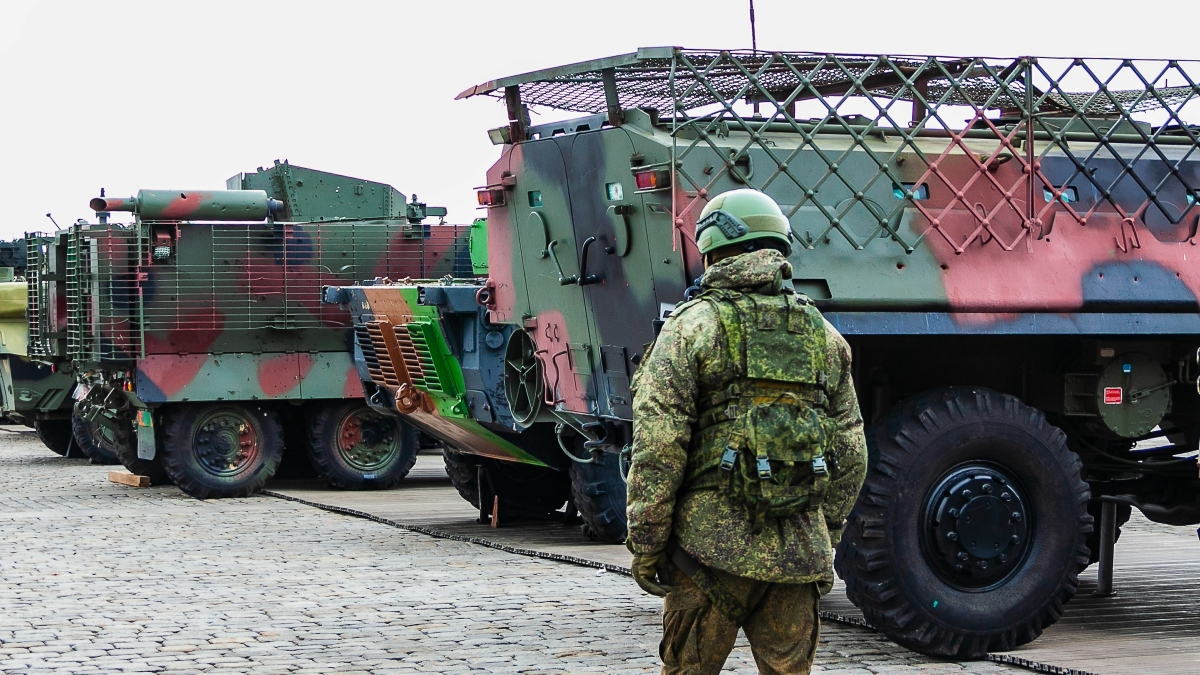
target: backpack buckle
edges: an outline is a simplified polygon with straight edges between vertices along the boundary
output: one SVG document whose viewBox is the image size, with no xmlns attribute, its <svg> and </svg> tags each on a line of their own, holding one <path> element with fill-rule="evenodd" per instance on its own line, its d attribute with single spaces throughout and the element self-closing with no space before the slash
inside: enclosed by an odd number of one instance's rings
<svg viewBox="0 0 1200 675">
<path fill-rule="evenodd" d="M 824 476 L 828 474 L 827 465 L 824 456 L 817 456 L 812 461 L 812 467 L 815 476 Z"/>
<path fill-rule="evenodd" d="M 769 480 L 772 478 L 772 474 L 768 457 L 757 457 L 757 468 L 759 480 Z"/>
<path fill-rule="evenodd" d="M 737 452 L 734 448 L 727 446 L 723 454 L 719 465 L 719 469 L 725 471 L 732 471 L 736 460 Z"/>
</svg>

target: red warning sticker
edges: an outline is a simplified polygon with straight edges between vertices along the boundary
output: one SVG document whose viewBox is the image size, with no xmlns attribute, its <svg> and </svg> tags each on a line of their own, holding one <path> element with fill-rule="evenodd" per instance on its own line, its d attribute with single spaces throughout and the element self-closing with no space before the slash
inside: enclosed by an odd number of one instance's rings
<svg viewBox="0 0 1200 675">
<path fill-rule="evenodd" d="M 1105 387 L 1103 393 L 1103 399 L 1105 404 L 1121 404 L 1123 400 L 1123 390 L 1119 387 Z"/>
</svg>

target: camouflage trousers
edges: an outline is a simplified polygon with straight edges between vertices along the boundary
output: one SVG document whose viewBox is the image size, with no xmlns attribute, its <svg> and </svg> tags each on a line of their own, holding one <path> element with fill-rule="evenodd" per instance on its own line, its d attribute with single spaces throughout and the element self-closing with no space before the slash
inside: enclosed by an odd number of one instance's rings
<svg viewBox="0 0 1200 675">
<path fill-rule="evenodd" d="M 819 637 L 818 589 L 816 584 L 778 584 L 748 579 L 717 570 L 712 570 L 723 588 L 749 610 L 749 617 L 741 627 L 745 632 L 761 675 L 809 675 Z M 671 591 L 664 600 L 663 637 L 659 648 L 663 675 L 718 675 L 735 643 L 739 627 L 715 608 L 703 591 L 679 569 L 671 565 Z"/>
</svg>

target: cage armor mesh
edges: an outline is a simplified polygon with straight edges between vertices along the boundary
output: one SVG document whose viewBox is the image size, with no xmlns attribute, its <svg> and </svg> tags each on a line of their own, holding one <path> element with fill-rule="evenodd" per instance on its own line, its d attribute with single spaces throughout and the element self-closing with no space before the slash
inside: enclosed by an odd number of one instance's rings
<svg viewBox="0 0 1200 675">
<path fill-rule="evenodd" d="M 708 302 L 717 310 L 728 345 L 727 363 L 739 365 L 729 371 L 737 374 L 731 383 L 700 402 L 697 426 L 684 482 L 685 490 L 724 489 L 735 502 L 744 504 L 752 513 L 755 533 L 761 530 L 767 519 L 791 517 L 802 511 L 818 510 L 830 476 L 824 459 L 825 447 L 832 434 L 832 421 L 825 412 L 828 401 L 825 369 L 827 340 L 822 314 L 803 297 L 790 293 L 775 295 L 746 294 L 722 289 L 708 289 L 696 301 Z"/>
</svg>

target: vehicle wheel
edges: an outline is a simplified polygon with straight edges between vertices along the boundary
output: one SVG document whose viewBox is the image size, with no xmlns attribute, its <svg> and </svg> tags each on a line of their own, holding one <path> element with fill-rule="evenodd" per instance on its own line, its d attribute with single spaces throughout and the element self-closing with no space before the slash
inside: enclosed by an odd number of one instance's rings
<svg viewBox="0 0 1200 675">
<path fill-rule="evenodd" d="M 443 457 L 447 473 L 452 484 L 461 497 L 475 507 L 479 508 L 479 496 L 477 478 L 477 470 L 478 462 L 476 457 L 453 451 L 444 446 L 443 451 Z"/>
<path fill-rule="evenodd" d="M 931 391 L 906 401 L 875 424 L 867 434 L 870 456 L 868 475 L 837 551 L 836 570 L 846 583 L 848 598 L 862 610 L 868 622 L 899 644 L 922 653 L 954 659 L 976 659 L 1032 641 L 1061 616 L 1063 606 L 1077 591 L 1078 575 L 1088 563 L 1087 535 L 1092 529 L 1088 486 L 1080 479 L 1081 460 L 1066 448 L 1066 434 L 1046 421 L 1043 414 L 1010 396 L 983 388 L 955 387 Z"/>
<path fill-rule="evenodd" d="M 34 428 L 40 440 L 54 453 L 61 456 L 67 456 L 74 442 L 71 420 L 43 420 L 34 423 Z"/>
<path fill-rule="evenodd" d="M 499 460 L 460 453 L 449 449 L 442 449 L 448 475 L 460 495 L 478 509 L 479 499 L 477 480 L 477 467 L 484 466 L 497 496 L 548 513 L 563 507 L 570 495 L 570 485 L 567 473 L 546 467 Z"/>
<path fill-rule="evenodd" d="M 71 418 L 71 424 L 75 440 L 79 447 L 92 464 L 103 465 L 114 465 L 120 463 L 115 450 L 117 442 L 117 433 L 97 421 L 87 421 L 78 416 L 73 414 Z"/>
<path fill-rule="evenodd" d="M 275 411 L 265 407 L 227 403 L 185 404 L 173 406 L 165 413 L 163 465 L 170 479 L 186 493 L 199 499 L 248 496 L 262 487 L 278 467 L 283 450 L 282 429 Z"/>
<path fill-rule="evenodd" d="M 151 486 L 171 485 L 171 480 L 164 466 L 163 456 L 164 452 L 160 449 L 156 449 L 154 459 L 148 460 L 138 457 L 136 437 L 132 430 L 126 430 L 117 440 L 114 446 L 114 451 L 120 462 L 130 473 L 149 477 Z"/>
<path fill-rule="evenodd" d="M 375 412 L 359 399 L 335 404 L 321 405 L 310 421 L 309 456 L 316 471 L 331 487 L 349 490 L 390 488 L 399 483 L 409 472 L 416 461 L 417 449 L 417 430 L 399 419 Z"/>
<path fill-rule="evenodd" d="M 1088 513 L 1094 518 L 1093 531 L 1087 536 L 1087 545 L 1090 551 L 1088 564 L 1092 565 L 1099 561 L 1100 538 L 1101 532 L 1101 516 L 1102 502 L 1093 501 L 1088 503 Z M 1116 528 L 1114 542 L 1119 541 L 1122 526 L 1127 523 L 1132 514 L 1132 507 L 1125 504 L 1116 504 Z"/>
<path fill-rule="evenodd" d="M 620 543 L 625 541 L 627 533 L 626 498 L 626 485 L 621 472 L 619 455 L 607 452 L 596 456 L 598 461 L 591 463 L 573 462 L 570 468 L 571 488 L 575 504 L 584 522 L 583 531 L 587 539 L 608 543 Z"/>
</svg>

